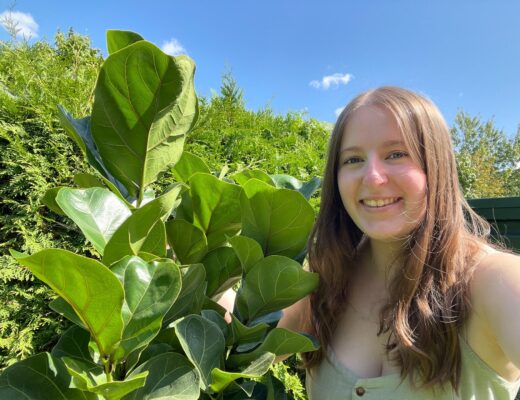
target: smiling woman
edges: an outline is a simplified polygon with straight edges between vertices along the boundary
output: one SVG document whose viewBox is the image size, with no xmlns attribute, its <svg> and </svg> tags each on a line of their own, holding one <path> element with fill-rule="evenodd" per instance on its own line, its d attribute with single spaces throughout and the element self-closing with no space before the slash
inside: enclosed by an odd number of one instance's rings
<svg viewBox="0 0 520 400">
<path fill-rule="evenodd" d="M 434 104 L 422 96 L 401 88 L 384 87 L 358 95 L 340 114 L 331 137 L 322 191 L 321 210 L 309 242 L 309 268 L 320 275 L 320 286 L 314 294 L 286 310 L 280 325 L 304 330 L 319 337 L 322 346 L 319 351 L 305 355 L 309 396 L 314 399 L 352 399 L 362 397 L 373 399 L 513 399 L 520 386 L 520 352 L 516 343 L 520 333 L 520 319 L 517 312 L 520 306 L 520 257 L 491 245 L 488 239 L 489 226 L 471 210 L 460 191 L 448 127 Z"/>
</svg>

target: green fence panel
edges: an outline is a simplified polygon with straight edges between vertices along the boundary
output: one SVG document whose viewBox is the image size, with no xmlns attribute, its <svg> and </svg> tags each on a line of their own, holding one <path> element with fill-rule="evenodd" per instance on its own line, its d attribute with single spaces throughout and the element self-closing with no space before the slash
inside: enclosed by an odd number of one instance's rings
<svg viewBox="0 0 520 400">
<path fill-rule="evenodd" d="M 488 221 L 492 226 L 493 233 L 494 238 L 504 243 L 508 247 L 520 252 L 520 197 L 506 197 L 504 198 L 488 198 L 468 200 L 469 204 L 477 213 Z"/>
</svg>

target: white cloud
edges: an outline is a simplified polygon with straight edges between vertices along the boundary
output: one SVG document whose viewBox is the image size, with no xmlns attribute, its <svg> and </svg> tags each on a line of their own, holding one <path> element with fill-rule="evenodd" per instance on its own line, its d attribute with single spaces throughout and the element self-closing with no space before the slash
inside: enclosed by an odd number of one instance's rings
<svg viewBox="0 0 520 400">
<path fill-rule="evenodd" d="M 341 108 L 337 108 L 335 111 L 336 118 L 339 117 L 339 116 L 343 110 L 345 108 L 343 107 L 339 107 Z"/>
<path fill-rule="evenodd" d="M 325 76 L 320 80 L 314 80 L 309 83 L 310 86 L 318 89 L 322 89 L 327 90 L 331 87 L 338 87 L 341 83 L 345 85 L 349 83 L 353 77 L 352 75 L 347 73 L 343 74 L 339 73 L 334 74 Z"/>
<path fill-rule="evenodd" d="M 0 17 L 0 23 L 8 32 L 8 27 L 13 27 L 16 31 L 16 37 L 22 37 L 27 39 L 32 38 L 37 38 L 39 26 L 34 19 L 31 14 L 15 11 L 8 11 L 1 12 Z"/>
<path fill-rule="evenodd" d="M 166 41 L 164 42 L 161 48 L 163 52 L 164 52 L 170 55 L 175 56 L 182 54 L 187 54 L 187 52 L 178 40 L 174 38 L 170 39 L 172 40 Z"/>
</svg>

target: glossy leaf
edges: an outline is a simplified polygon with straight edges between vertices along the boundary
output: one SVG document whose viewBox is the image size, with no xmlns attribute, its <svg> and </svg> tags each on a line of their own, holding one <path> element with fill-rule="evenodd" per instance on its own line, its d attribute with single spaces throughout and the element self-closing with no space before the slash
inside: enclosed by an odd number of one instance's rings
<svg viewBox="0 0 520 400">
<path fill-rule="evenodd" d="M 206 288 L 206 275 L 204 267 L 202 264 L 195 264 L 181 268 L 182 278 L 182 285 L 180 293 L 177 299 L 166 315 L 163 321 L 164 326 L 168 325 L 172 322 L 181 317 L 191 314 L 198 314 L 202 307 L 204 301 Z"/>
<path fill-rule="evenodd" d="M 186 220 L 180 219 L 176 219 L 166 222 L 166 228 L 168 242 L 175 253 L 176 256 L 182 264 L 191 264 L 199 262 L 207 252 L 208 248 L 207 239 L 203 231 Z"/>
<path fill-rule="evenodd" d="M 115 178 L 106 168 L 93 138 L 91 130 L 91 117 L 87 117 L 80 119 L 74 119 L 63 106 L 58 106 L 58 115 L 61 123 L 66 132 L 76 143 L 87 157 L 88 162 L 92 166 L 115 187 L 117 191 L 121 194 L 123 198 L 128 198 L 129 194 L 124 185 Z"/>
<path fill-rule="evenodd" d="M 242 219 L 242 235 L 252 238 L 260 244 L 265 255 L 282 255 L 292 258 L 300 254 L 305 247 L 311 229 L 314 222 L 314 212 L 311 206 L 300 193 L 287 189 L 277 189 L 265 183 L 252 178 L 243 187 L 244 191 L 241 197 L 241 202 L 243 214 Z"/>
<path fill-rule="evenodd" d="M 227 366 L 231 368 L 235 368 L 240 366 L 247 365 L 259 357 L 266 352 L 269 352 L 279 356 L 301 352 L 316 351 L 319 347 L 316 342 L 309 338 L 308 336 L 300 334 L 281 328 L 276 328 L 269 332 L 262 344 L 250 353 L 234 354 L 230 355 L 226 363 Z"/>
<path fill-rule="evenodd" d="M 107 46 L 109 54 L 111 54 L 131 44 L 144 39 L 138 34 L 130 31 L 118 30 L 107 30 Z"/>
<path fill-rule="evenodd" d="M 154 261 L 149 264 L 137 257 L 126 257 L 112 266 L 112 271 L 118 278 L 123 285 L 125 293 L 125 299 L 122 310 L 124 325 L 122 339 L 113 356 L 116 361 L 122 359 L 131 352 L 150 343 L 160 330 L 163 318 L 177 298 L 181 288 L 181 275 L 178 267 L 172 260 Z"/>
<path fill-rule="evenodd" d="M 103 258 L 103 263 L 109 265 L 128 255 L 137 255 L 141 252 L 145 252 L 161 256 L 165 256 L 166 249 L 165 242 L 166 235 L 163 221 L 169 216 L 177 201 L 180 193 L 184 188 L 183 184 L 174 184 L 169 191 L 138 209 L 120 226 L 106 245 Z"/>
<path fill-rule="evenodd" d="M 0 376 L 0 398 L 4 400 L 94 400 L 98 397 L 89 393 L 85 393 L 77 389 L 69 387 L 71 383 L 71 377 L 63 363 L 60 359 L 54 357 L 47 353 L 41 353 L 21 361 L 6 368 Z"/>
<path fill-rule="evenodd" d="M 207 294 L 209 298 L 223 292 L 231 287 L 239 280 L 242 273 L 242 268 L 239 260 L 232 248 L 228 247 L 220 247 L 207 254 L 202 261 L 206 271 L 206 275 L 208 284 L 207 289 Z"/>
<path fill-rule="evenodd" d="M 181 156 L 179 160 L 171 170 L 173 175 L 176 180 L 181 182 L 188 183 L 192 175 L 196 173 L 203 173 L 210 174 L 211 172 L 209 168 L 203 160 L 197 156 L 188 152 L 184 151 Z"/>
<path fill-rule="evenodd" d="M 198 400 L 200 392 L 198 372 L 186 357 L 175 353 L 165 353 L 152 358 L 145 363 L 141 365 L 128 376 L 131 377 L 144 371 L 149 373 L 145 386 L 134 392 L 124 397 L 124 400 L 150 400 L 154 399 L 183 400 Z"/>
<path fill-rule="evenodd" d="M 144 188 L 155 181 L 159 174 L 178 161 L 182 153 L 185 135 L 192 128 L 198 113 L 197 98 L 195 94 L 193 80 L 195 66 L 192 60 L 185 56 L 171 57 L 149 42 L 140 40 L 117 51 L 108 57 L 101 68 L 96 85 L 91 124 L 92 135 L 106 168 L 126 187 L 130 195 L 141 199 Z"/>
<path fill-rule="evenodd" d="M 211 372 L 212 380 L 211 389 L 216 392 L 220 392 L 226 388 L 231 383 L 236 380 L 241 378 L 252 379 L 258 379 L 268 371 L 275 358 L 275 354 L 266 352 L 260 355 L 257 359 L 253 360 L 249 366 L 240 372 L 232 372 L 224 371 L 216 368 Z"/>
<path fill-rule="evenodd" d="M 243 236 L 236 236 L 229 239 L 229 243 L 230 243 L 241 263 L 243 271 L 247 274 L 250 270 L 256 263 L 264 258 L 263 254 L 262 249 L 258 243 L 253 239 Z"/>
<path fill-rule="evenodd" d="M 124 294 L 122 285 L 111 271 L 99 262 L 64 250 L 54 249 L 47 249 L 30 256 L 20 253 L 12 252 L 13 257 L 21 264 L 29 268 L 34 275 L 52 288 L 56 293 L 70 304 L 97 343 L 102 354 L 110 354 L 121 338 L 123 323 L 121 312 Z"/>
<path fill-rule="evenodd" d="M 225 340 L 219 327 L 214 323 L 198 315 L 191 315 L 174 322 L 174 328 L 181 345 L 188 358 L 195 366 L 200 374 L 200 385 L 203 390 L 207 390 L 211 382 L 211 371 L 215 368 L 220 368 L 220 359 L 225 348 Z"/>
<path fill-rule="evenodd" d="M 103 254 L 106 244 L 116 231 L 131 214 L 131 212 L 125 204 L 115 194 L 104 188 L 95 187 L 86 189 L 78 189 L 64 188 L 60 190 L 56 198 L 56 201 L 65 214 L 75 222 L 82 231 L 85 236 L 94 246 L 99 253 Z"/>
<path fill-rule="evenodd" d="M 97 394 L 108 400 L 118 400 L 130 393 L 144 386 L 148 373 L 147 371 L 142 372 L 128 377 L 123 380 L 116 380 L 108 382 L 104 371 L 102 367 L 93 363 L 88 361 L 65 357 L 63 361 L 66 366 L 69 373 L 74 379 L 75 384 L 83 390 Z"/>
<path fill-rule="evenodd" d="M 256 179 L 268 184 L 272 186 L 275 186 L 273 179 L 266 173 L 264 171 L 252 169 L 247 169 L 242 171 L 231 176 L 232 179 L 236 181 L 239 185 L 243 186 L 251 179 Z"/>
<path fill-rule="evenodd" d="M 236 303 L 242 317 L 247 317 L 247 320 L 252 320 L 262 315 L 285 308 L 312 292 L 318 285 L 318 274 L 304 271 L 301 266 L 297 262 L 286 257 L 278 256 L 269 256 L 257 263 L 249 272 L 242 281 L 242 286 L 237 295 Z"/>
<path fill-rule="evenodd" d="M 213 176 L 208 174 L 196 173 L 190 179 L 190 193 L 192 204 L 194 220 L 193 224 L 202 229 L 206 235 L 208 243 L 208 248 L 210 251 L 223 244 L 227 240 L 226 236 L 233 236 L 240 230 L 241 224 L 240 199 L 241 188 L 237 185 L 224 182 Z"/>
</svg>

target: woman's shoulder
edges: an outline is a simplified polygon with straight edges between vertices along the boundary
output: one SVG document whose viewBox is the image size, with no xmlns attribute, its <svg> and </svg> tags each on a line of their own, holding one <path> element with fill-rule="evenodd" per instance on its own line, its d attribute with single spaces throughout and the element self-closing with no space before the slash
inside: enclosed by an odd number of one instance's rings
<svg viewBox="0 0 520 400">
<path fill-rule="evenodd" d="M 287 329 L 298 332 L 302 332 L 311 334 L 310 323 L 311 315 L 310 306 L 310 296 L 308 295 L 292 305 L 283 310 L 283 315 L 277 326 L 278 327 Z"/>
<path fill-rule="evenodd" d="M 507 293 L 518 283 L 520 283 L 520 256 L 514 253 L 502 251 L 486 247 L 478 258 L 475 268 L 474 267 L 471 283 L 473 300 L 479 300 L 490 301 L 489 297 L 493 297 L 507 287 Z M 520 296 L 520 286 L 519 288 L 517 295 Z"/>
<path fill-rule="evenodd" d="M 484 354 L 488 353 L 490 359 L 494 358 L 506 368 L 518 374 L 520 370 L 520 346 L 518 346 L 518 338 L 520 338 L 520 295 L 520 256 L 512 253 L 486 248 L 479 260 L 473 272 L 471 283 L 471 296 L 472 312 L 478 316 L 479 323 L 480 337 L 485 331 L 489 340 L 475 342 L 476 351 Z M 507 360 L 506 364 L 510 363 L 509 367 L 500 361 L 501 355 L 496 353 L 501 352 Z M 493 354 L 489 351 L 492 346 L 496 346 Z"/>
</svg>

